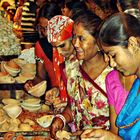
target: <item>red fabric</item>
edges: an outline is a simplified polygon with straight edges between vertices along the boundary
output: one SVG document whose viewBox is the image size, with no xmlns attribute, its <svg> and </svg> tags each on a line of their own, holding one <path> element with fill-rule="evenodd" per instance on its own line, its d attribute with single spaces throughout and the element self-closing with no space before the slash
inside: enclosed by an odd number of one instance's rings
<svg viewBox="0 0 140 140">
<path fill-rule="evenodd" d="M 35 55 L 39 58 L 44 61 L 44 65 L 47 72 L 50 78 L 52 88 L 53 87 L 58 86 L 58 84 L 56 80 L 56 76 L 54 70 L 53 64 L 45 54 L 40 45 L 38 41 L 35 46 Z"/>
<path fill-rule="evenodd" d="M 54 47 L 53 50 L 53 63 L 55 71 L 57 84 L 59 85 L 60 96 L 62 100 L 66 101 L 67 99 L 67 93 L 66 88 L 61 76 L 60 65 L 60 64 L 64 62 L 64 57 L 58 53 L 58 52 Z"/>
<path fill-rule="evenodd" d="M 73 20 L 72 20 L 68 17 L 60 15 L 56 15 L 58 16 L 55 16 L 49 20 L 47 28 L 48 40 L 51 44 L 52 43 L 59 41 L 63 41 L 69 39 L 72 35 L 73 24 L 74 24 Z"/>
</svg>

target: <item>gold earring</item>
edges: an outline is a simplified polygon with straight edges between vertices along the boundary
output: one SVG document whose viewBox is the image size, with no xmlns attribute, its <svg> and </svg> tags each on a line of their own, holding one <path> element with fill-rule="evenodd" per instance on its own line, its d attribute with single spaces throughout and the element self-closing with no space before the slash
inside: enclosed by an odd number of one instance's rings
<svg viewBox="0 0 140 140">
<path fill-rule="evenodd" d="M 101 51 L 99 47 L 97 45 L 97 51 L 100 52 Z"/>
</svg>

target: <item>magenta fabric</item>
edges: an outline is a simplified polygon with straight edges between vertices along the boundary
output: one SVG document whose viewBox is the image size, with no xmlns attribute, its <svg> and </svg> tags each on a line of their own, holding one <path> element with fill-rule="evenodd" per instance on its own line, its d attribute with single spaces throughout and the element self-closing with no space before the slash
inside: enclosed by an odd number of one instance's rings
<svg viewBox="0 0 140 140">
<path fill-rule="evenodd" d="M 115 70 L 111 71 L 107 76 L 106 79 L 106 83 L 107 93 L 109 105 L 114 106 L 114 108 L 116 112 L 116 114 L 120 114 L 119 113 L 123 106 L 128 95 L 128 91 L 125 90 L 122 85 L 119 79 L 119 73 Z"/>
</svg>

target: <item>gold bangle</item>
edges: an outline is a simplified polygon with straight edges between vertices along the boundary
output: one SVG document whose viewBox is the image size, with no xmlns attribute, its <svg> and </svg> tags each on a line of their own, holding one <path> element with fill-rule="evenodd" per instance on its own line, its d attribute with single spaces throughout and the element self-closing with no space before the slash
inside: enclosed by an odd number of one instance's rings
<svg viewBox="0 0 140 140">
<path fill-rule="evenodd" d="M 140 118 L 137 118 L 135 121 L 127 125 L 121 126 L 118 128 L 127 128 L 134 125 L 136 122 L 140 120 Z"/>
</svg>

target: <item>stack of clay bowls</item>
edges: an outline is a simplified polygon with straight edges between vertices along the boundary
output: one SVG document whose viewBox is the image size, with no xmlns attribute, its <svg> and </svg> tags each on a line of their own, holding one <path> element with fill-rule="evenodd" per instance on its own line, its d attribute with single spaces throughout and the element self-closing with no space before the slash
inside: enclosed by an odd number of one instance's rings
<svg viewBox="0 0 140 140">
<path fill-rule="evenodd" d="M 35 74 L 36 72 L 36 64 L 30 63 L 26 63 L 28 64 L 25 64 L 22 68 L 21 74 L 30 73 L 31 74 Z"/>
<path fill-rule="evenodd" d="M 9 73 L 2 71 L 4 72 L 0 72 L 0 82 L 1 84 L 6 83 L 14 83 L 15 81 L 15 79 L 8 74 Z"/>
<path fill-rule="evenodd" d="M 12 79 L 13 80 L 8 80 L 12 82 L 6 82 L 4 81 L 6 83 L 13 83 L 15 82 L 20 83 L 24 83 L 28 80 L 30 80 L 34 79 L 36 72 L 36 64 L 30 63 L 29 64 L 26 60 L 19 58 L 14 58 L 16 59 L 12 59 L 9 61 L 2 61 L 0 67 L 0 71 L 3 72 L 8 73 L 10 77 L 11 75 Z M 1 84 L 1 76 L 0 78 L 0 82 Z M 4 76 L 6 75 L 1 75 Z M 2 79 L 2 83 L 3 81 Z M 3 79 L 3 76 L 2 78 Z M 6 79 L 7 81 L 7 78 Z"/>
<path fill-rule="evenodd" d="M 21 69 L 21 73 L 20 73 L 19 77 L 16 78 L 16 81 L 19 83 L 24 83 L 28 80 L 30 80 L 34 79 L 36 72 L 36 64 L 31 63 L 27 63 L 23 65 Z"/>
<path fill-rule="evenodd" d="M 27 110 L 31 112 L 35 112 L 41 109 L 41 105 L 42 106 L 40 102 L 42 101 L 38 98 L 29 98 L 24 100 L 23 100 L 21 104 L 21 107 L 25 110 Z"/>
<path fill-rule="evenodd" d="M 20 106 L 20 101 L 15 99 L 7 98 L 5 99 L 2 100 L 2 101 L 5 106 L 2 108 L 5 110 L 9 117 L 11 117 L 13 119 L 17 118 L 20 114 L 22 112 L 22 108 Z"/>
<path fill-rule="evenodd" d="M 12 60 L 21 68 L 27 63 L 26 60 L 20 58 L 16 58 Z"/>
<path fill-rule="evenodd" d="M 11 60 L 7 62 L 5 62 L 3 66 L 6 71 L 12 76 L 14 77 L 17 76 L 20 71 L 20 67 L 12 60 Z"/>
</svg>

